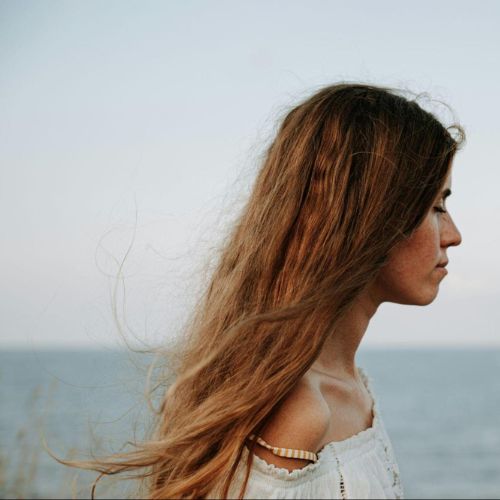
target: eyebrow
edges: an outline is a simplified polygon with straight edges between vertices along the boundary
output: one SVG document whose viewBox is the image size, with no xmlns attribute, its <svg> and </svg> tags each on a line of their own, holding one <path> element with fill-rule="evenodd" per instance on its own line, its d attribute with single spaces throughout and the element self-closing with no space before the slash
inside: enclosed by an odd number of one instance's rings
<svg viewBox="0 0 500 500">
<path fill-rule="evenodd" d="M 442 194 L 442 198 L 444 199 L 450 195 L 452 194 L 451 190 L 448 188 L 444 190 Z"/>
</svg>

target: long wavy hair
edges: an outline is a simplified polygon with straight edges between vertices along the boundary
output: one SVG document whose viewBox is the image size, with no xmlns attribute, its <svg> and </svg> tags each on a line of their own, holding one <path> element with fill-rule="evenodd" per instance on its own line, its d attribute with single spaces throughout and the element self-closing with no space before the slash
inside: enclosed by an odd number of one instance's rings
<svg viewBox="0 0 500 500">
<path fill-rule="evenodd" d="M 164 383 L 154 431 L 144 442 L 134 444 L 134 450 L 78 465 L 95 470 L 103 475 L 127 472 L 140 480 L 149 499 L 227 497 L 246 446 L 249 452 L 238 498 L 243 498 L 251 469 L 255 442 L 247 437 L 259 434 L 276 410 L 319 355 L 327 337 L 335 334 L 336 324 L 364 288 L 378 275 L 393 247 L 410 236 L 421 223 L 444 184 L 454 156 L 466 137 L 463 128 L 455 123 L 446 128 L 435 115 L 393 88 L 364 84 L 343 82 L 322 88 L 286 113 L 264 156 L 251 193 L 217 255 L 217 263 L 175 349 L 167 356 L 171 383 Z"/>
</svg>

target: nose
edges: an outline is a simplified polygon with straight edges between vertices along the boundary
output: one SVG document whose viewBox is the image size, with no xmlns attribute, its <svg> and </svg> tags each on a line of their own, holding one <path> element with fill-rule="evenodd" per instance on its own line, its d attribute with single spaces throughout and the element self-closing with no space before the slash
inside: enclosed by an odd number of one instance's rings
<svg viewBox="0 0 500 500">
<path fill-rule="evenodd" d="M 450 214 L 448 213 L 447 221 L 443 228 L 442 236 L 441 240 L 442 246 L 446 247 L 451 246 L 457 246 L 461 244 L 462 240 L 462 236 L 460 232 L 454 222 Z"/>
</svg>

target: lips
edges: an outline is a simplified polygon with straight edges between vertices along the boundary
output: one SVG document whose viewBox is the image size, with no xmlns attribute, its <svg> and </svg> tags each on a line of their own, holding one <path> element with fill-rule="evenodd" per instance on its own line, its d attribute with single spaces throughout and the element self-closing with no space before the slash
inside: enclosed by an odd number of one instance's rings
<svg viewBox="0 0 500 500">
<path fill-rule="evenodd" d="M 446 265 L 447 265 L 449 261 L 448 260 L 443 262 L 442 262 L 437 265 L 436 267 L 446 267 Z"/>
</svg>

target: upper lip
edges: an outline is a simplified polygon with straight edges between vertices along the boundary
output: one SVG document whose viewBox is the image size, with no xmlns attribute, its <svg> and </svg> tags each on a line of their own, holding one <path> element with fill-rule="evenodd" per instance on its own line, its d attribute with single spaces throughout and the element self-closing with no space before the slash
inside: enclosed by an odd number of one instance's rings
<svg viewBox="0 0 500 500">
<path fill-rule="evenodd" d="M 436 266 L 438 267 L 445 267 L 447 265 L 449 261 L 448 260 L 444 260 L 446 261 L 441 262 Z"/>
</svg>

